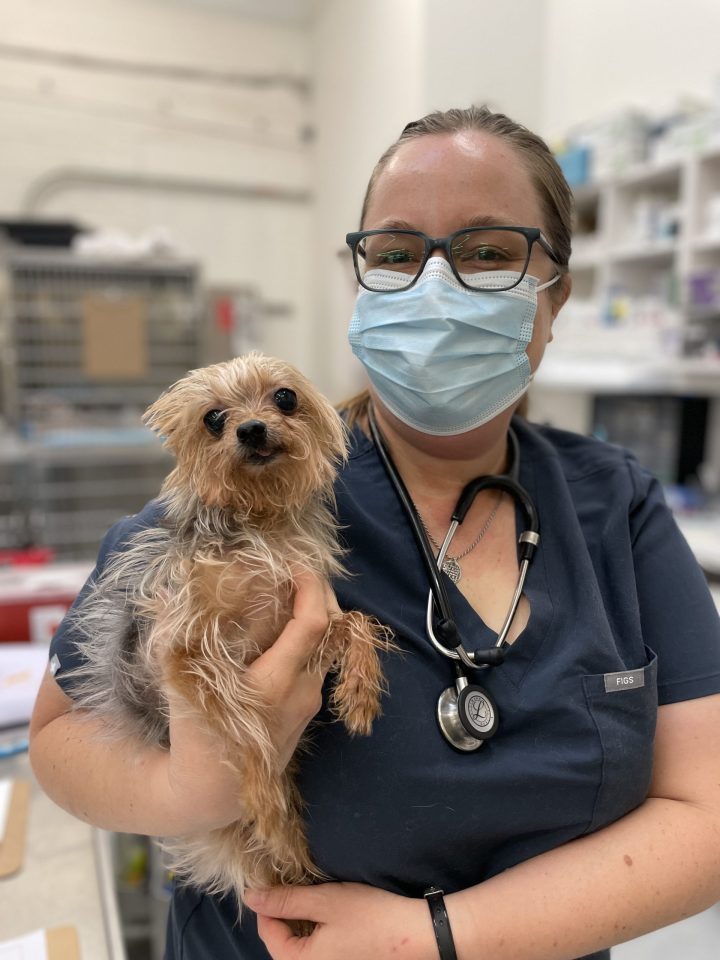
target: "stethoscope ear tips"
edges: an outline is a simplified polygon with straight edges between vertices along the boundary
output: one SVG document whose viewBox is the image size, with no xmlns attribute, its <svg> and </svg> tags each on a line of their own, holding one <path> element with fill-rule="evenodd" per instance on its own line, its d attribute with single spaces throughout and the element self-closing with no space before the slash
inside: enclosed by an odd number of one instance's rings
<svg viewBox="0 0 720 960">
<path fill-rule="evenodd" d="M 471 658 L 476 666 L 499 666 L 504 662 L 508 648 L 494 647 L 487 650 L 478 650 L 471 654 Z"/>
<path fill-rule="evenodd" d="M 443 617 L 435 623 L 434 632 L 446 648 L 456 649 L 460 644 L 460 639 L 457 628 L 454 622 Z"/>
</svg>

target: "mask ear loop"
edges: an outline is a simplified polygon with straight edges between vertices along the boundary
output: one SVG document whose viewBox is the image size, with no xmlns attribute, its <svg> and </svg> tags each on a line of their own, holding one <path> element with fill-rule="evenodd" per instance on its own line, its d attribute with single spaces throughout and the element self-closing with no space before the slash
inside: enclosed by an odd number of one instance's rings
<svg viewBox="0 0 720 960">
<path fill-rule="evenodd" d="M 535 287 L 535 293 L 540 292 L 548 288 L 556 283 L 563 276 L 558 272 L 551 280 L 544 283 Z"/>
</svg>

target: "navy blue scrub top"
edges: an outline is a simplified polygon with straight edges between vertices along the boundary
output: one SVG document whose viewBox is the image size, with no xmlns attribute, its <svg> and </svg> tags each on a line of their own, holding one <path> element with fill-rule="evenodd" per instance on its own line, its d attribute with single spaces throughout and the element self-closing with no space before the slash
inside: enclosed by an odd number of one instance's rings
<svg viewBox="0 0 720 960">
<path fill-rule="evenodd" d="M 479 883 L 512 866 L 606 825 L 643 803 L 650 781 L 657 705 L 720 693 L 720 623 L 703 575 L 676 526 L 657 482 L 626 451 L 575 434 L 532 426 L 517 417 L 513 422 L 520 444 L 520 480 L 538 506 L 542 539 L 525 583 L 531 619 L 502 664 L 482 677 L 499 706 L 499 732 L 476 753 L 455 752 L 440 734 L 435 715 L 439 693 L 453 682 L 453 665 L 430 645 L 425 630 L 428 582 L 408 524 L 370 440 L 357 428 L 353 431 L 351 456 L 337 483 L 338 512 L 351 576 L 334 583 L 341 607 L 366 610 L 391 627 L 403 652 L 383 659 L 389 691 L 370 737 L 350 738 L 324 706 L 310 729 L 314 748 L 303 754 L 299 782 L 305 804 L 309 844 L 315 862 L 332 879 L 361 882 L 417 898 L 432 883 L 450 893 Z M 166 960 L 269 960 L 248 909 L 238 927 L 233 898 L 220 899 L 177 884 L 170 912 Z M 467 649 L 491 647 L 495 637 L 449 579 L 446 586 Z M 156 500 L 139 514 L 116 523 L 102 544 L 97 569 L 138 528 L 155 523 L 162 509 Z M 62 676 L 79 655 L 66 622 L 55 637 L 50 652 L 61 660 L 56 679 L 72 695 Z M 632 686 L 606 684 L 606 675 L 638 670 Z"/>
</svg>

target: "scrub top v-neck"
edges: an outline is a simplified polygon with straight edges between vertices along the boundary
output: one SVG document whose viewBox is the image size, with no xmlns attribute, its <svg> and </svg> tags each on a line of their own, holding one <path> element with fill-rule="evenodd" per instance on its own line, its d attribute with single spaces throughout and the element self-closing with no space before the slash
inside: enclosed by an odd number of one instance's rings
<svg viewBox="0 0 720 960">
<path fill-rule="evenodd" d="M 311 749 L 301 755 L 298 781 L 305 805 L 306 828 L 313 859 L 329 878 L 365 883 L 413 897 L 434 883 L 449 893 L 475 885 L 512 866 L 611 823 L 642 803 L 649 788 L 657 704 L 720 693 L 720 632 L 717 615 L 702 574 L 677 529 L 656 482 L 623 450 L 568 433 L 533 427 L 516 417 L 513 423 L 520 445 L 520 480 L 538 507 L 542 539 L 524 586 L 531 617 L 501 665 L 483 674 L 481 682 L 495 698 L 502 719 L 497 733 L 475 753 L 458 753 L 443 739 L 434 714 L 439 693 L 453 682 L 452 663 L 433 648 L 424 632 L 428 582 L 406 518 L 370 440 L 355 427 L 350 457 L 337 482 L 337 507 L 349 575 L 333 583 L 342 608 L 368 611 L 393 629 L 399 651 L 382 657 L 388 691 L 371 736 L 350 738 L 325 705 L 309 730 Z M 237 927 L 235 903 L 177 885 L 171 909 L 166 960 L 269 960 L 248 910 Z M 454 584 L 446 582 L 459 629 L 468 649 L 492 646 L 494 636 Z M 99 565 L 139 527 L 157 522 L 163 508 L 156 502 L 112 530 L 101 551 Z M 58 683 L 81 651 L 73 649 L 71 631 L 63 624 L 50 651 L 59 658 Z"/>
</svg>

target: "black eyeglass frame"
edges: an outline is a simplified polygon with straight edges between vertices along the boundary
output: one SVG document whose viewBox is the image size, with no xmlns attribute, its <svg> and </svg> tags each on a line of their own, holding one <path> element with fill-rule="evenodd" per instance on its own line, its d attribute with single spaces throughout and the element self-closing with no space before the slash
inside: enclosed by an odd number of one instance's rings
<svg viewBox="0 0 720 960">
<path fill-rule="evenodd" d="M 537 242 L 556 266 L 562 266 L 540 228 L 498 225 L 492 226 L 468 227 L 458 230 L 443 238 L 431 238 L 419 231 L 389 228 L 351 232 L 346 235 L 346 242 L 351 251 L 354 269 L 359 284 L 368 291 L 390 294 L 407 291 L 418 281 L 432 252 L 437 249 L 443 250 L 454 275 L 460 284 L 467 289 L 477 292 L 506 292 L 521 283 L 527 271 L 531 257 L 533 244 Z M 487 290 L 472 286 L 463 280 L 455 265 L 451 245 L 456 238 L 470 232 L 496 231 L 499 230 L 510 231 L 524 235 L 527 241 L 527 256 L 520 276 L 511 286 Z M 363 281 L 358 266 L 358 248 L 361 241 L 369 236 L 398 234 L 420 237 L 425 243 L 424 255 L 415 275 L 409 284 L 400 288 L 380 291 L 368 287 Z"/>
</svg>

